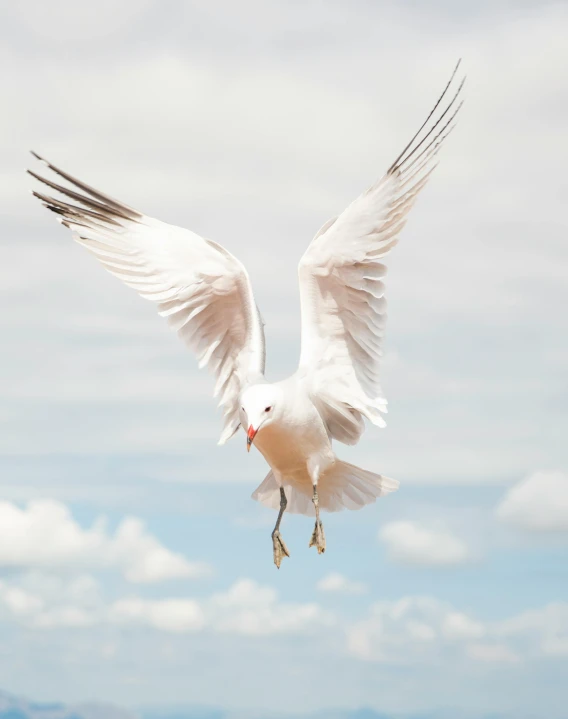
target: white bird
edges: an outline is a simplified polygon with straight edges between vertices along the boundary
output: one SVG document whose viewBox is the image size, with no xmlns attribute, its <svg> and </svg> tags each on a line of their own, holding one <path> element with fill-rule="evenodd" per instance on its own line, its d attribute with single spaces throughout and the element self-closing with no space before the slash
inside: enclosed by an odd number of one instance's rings
<svg viewBox="0 0 568 719">
<path fill-rule="evenodd" d="M 271 470 L 252 496 L 262 504 L 280 510 L 272 536 L 274 561 L 277 567 L 289 552 L 279 532 L 284 510 L 315 516 L 315 525 L 309 545 L 324 553 L 326 544 L 319 510 L 357 509 L 396 489 L 399 482 L 340 461 L 333 451 L 332 440 L 356 445 L 364 429 L 364 418 L 382 428 L 386 404 L 379 383 L 379 363 L 386 317 L 383 259 L 395 244 L 417 196 L 434 169 L 440 147 L 453 128 L 462 102 L 459 98 L 464 80 L 451 92 L 460 62 L 425 122 L 383 176 L 339 215 L 326 222 L 315 236 L 299 264 L 301 308 L 301 353 L 298 370 L 286 380 L 270 384 L 264 379 L 265 347 L 263 328 L 248 275 L 243 265 L 223 247 L 190 231 L 153 219 L 81 182 L 33 153 L 35 157 L 73 186 L 62 186 L 29 171 L 32 176 L 75 203 L 32 192 L 72 232 L 74 239 L 92 253 L 104 267 L 144 297 L 156 303 L 158 311 L 198 355 L 200 367 L 207 366 L 216 376 L 215 393 L 224 409 L 224 425 L 219 444 L 223 444 L 242 427 L 247 434 L 247 450 L 253 442 L 269 464 Z"/>
</svg>

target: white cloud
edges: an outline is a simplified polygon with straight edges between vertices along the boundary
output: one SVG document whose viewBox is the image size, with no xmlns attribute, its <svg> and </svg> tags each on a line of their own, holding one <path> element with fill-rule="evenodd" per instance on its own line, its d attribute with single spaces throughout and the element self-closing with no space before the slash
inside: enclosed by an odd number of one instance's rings
<svg viewBox="0 0 568 719">
<path fill-rule="evenodd" d="M 470 657 L 478 661 L 492 663 L 516 663 L 520 661 L 519 656 L 508 647 L 502 644 L 487 644 L 481 643 L 468 646 L 467 652 Z"/>
<path fill-rule="evenodd" d="M 562 532 L 568 532 L 568 474 L 558 471 L 553 472 L 537 472 L 529 476 L 511 488 L 497 507 L 496 514 L 499 519 L 525 530 L 539 532 L 555 531 Z"/>
<path fill-rule="evenodd" d="M 136 597 L 119 600 L 110 607 L 110 615 L 111 621 L 128 624 L 142 624 L 164 631 L 178 633 L 196 631 L 202 629 L 205 623 L 204 613 L 197 601 L 189 599 L 177 599 L 147 600 Z"/>
<path fill-rule="evenodd" d="M 495 630 L 497 635 L 516 641 L 525 647 L 525 651 L 534 654 L 539 654 L 551 657 L 568 657 L 568 602 L 553 602 L 543 607 L 521 613 L 497 624 Z"/>
<path fill-rule="evenodd" d="M 319 591 L 348 594 L 362 594 L 367 591 L 367 587 L 365 583 L 357 581 L 351 580 L 339 573 L 332 572 L 317 582 L 316 587 Z"/>
<path fill-rule="evenodd" d="M 127 596 L 106 602 L 94 577 L 83 575 L 66 579 L 39 572 L 32 572 L 11 580 L 0 580 L 0 619 L 11 620 L 30 629 L 52 630 L 62 627 L 79 630 L 97 626 L 150 628 L 166 634 L 211 633 L 257 637 L 303 635 L 323 632 L 332 638 L 346 632 L 347 652 L 360 659 L 397 665 L 417 662 L 442 661 L 459 656 L 486 663 L 511 663 L 542 658 L 563 658 L 568 656 L 568 603 L 556 602 L 497 621 L 484 622 L 433 597 L 413 596 L 371 604 L 366 618 L 349 624 L 317 603 L 282 602 L 274 588 L 261 585 L 250 579 L 239 579 L 225 591 L 203 598 L 185 596 L 154 598 Z"/>
<path fill-rule="evenodd" d="M 103 519 L 99 518 L 90 529 L 83 529 L 73 518 L 67 506 L 54 500 L 43 499 L 29 502 L 25 509 L 8 502 L 0 502 L 0 566 L 8 567 L 79 570 L 98 568 L 119 569 L 128 580 L 137 583 L 148 583 L 177 578 L 200 577 L 209 572 L 208 566 L 202 563 L 188 561 L 185 557 L 166 548 L 152 535 L 146 531 L 142 522 L 138 518 L 127 517 L 119 525 L 113 536 L 108 533 Z"/>
<path fill-rule="evenodd" d="M 121 625 L 147 627 L 168 633 L 179 634 L 203 631 L 250 636 L 284 635 L 313 632 L 336 625 L 336 617 L 316 603 L 288 603 L 279 601 L 277 591 L 248 579 L 238 580 L 224 592 L 202 599 L 187 597 L 173 597 L 150 599 L 138 596 L 123 597 L 106 604 L 98 593 L 94 597 L 93 590 L 97 588 L 94 579 L 84 575 L 65 581 L 45 575 L 31 574 L 10 583 L 0 582 L 0 609 L 24 626 L 42 629 L 53 629 L 59 627 L 82 628 L 97 625 Z"/>
<path fill-rule="evenodd" d="M 50 606 L 59 605 L 66 602 L 89 608 L 99 605 L 101 601 L 101 586 L 95 577 L 87 573 L 75 574 L 56 574 L 40 570 L 33 570 L 17 575 L 17 585 L 31 595 L 41 598 L 42 603 Z"/>
<path fill-rule="evenodd" d="M 62 627 L 79 629 L 92 626 L 97 623 L 97 617 L 90 611 L 74 605 L 67 604 L 50 609 L 39 613 L 33 617 L 32 623 L 34 627 L 48 629 Z"/>
<path fill-rule="evenodd" d="M 0 601 L 5 605 L 6 609 L 18 617 L 37 614 L 43 607 L 43 603 L 41 599 L 27 592 L 19 587 L 7 585 L 3 582 L 0 582 Z"/>
<path fill-rule="evenodd" d="M 122 31 L 125 25 L 136 20 L 151 4 L 152 0 L 126 0 L 117 7 L 111 0 L 99 0 L 96 7 L 77 5 L 66 0 L 56 0 L 52 5 L 52 13 L 48 12 L 44 4 L 30 0 L 24 0 L 14 8 L 22 21 L 38 36 L 54 41 L 58 37 L 64 36 L 72 38 L 74 42 L 95 39 L 100 40 L 108 37 L 109 33 Z"/>
<path fill-rule="evenodd" d="M 347 628 L 347 646 L 350 654 L 364 660 L 396 664 L 447 658 L 458 654 L 480 662 L 491 663 L 514 663 L 546 657 L 557 658 L 568 656 L 568 602 L 557 602 L 498 621 L 482 622 L 435 598 L 410 596 L 395 601 L 374 603 L 370 608 L 368 617 Z"/>
<path fill-rule="evenodd" d="M 471 556 L 467 546 L 463 541 L 449 532 L 426 528 L 415 522 L 407 521 L 394 521 L 383 526 L 379 533 L 379 538 L 387 545 L 388 555 L 392 560 L 405 564 L 438 567 L 444 567 L 458 565 L 470 560 Z"/>
<path fill-rule="evenodd" d="M 195 577 L 203 576 L 209 573 L 209 568 L 205 563 L 190 562 L 180 554 L 172 552 L 165 547 L 153 536 L 147 533 L 141 520 L 131 517 L 122 521 L 110 543 L 110 550 L 111 562 L 123 567 L 125 576 L 129 581 L 137 583 L 150 583 L 174 578 Z"/>
<path fill-rule="evenodd" d="M 475 620 L 463 613 L 455 611 L 451 611 L 446 614 L 441 625 L 441 629 L 443 636 L 451 640 L 453 639 L 458 640 L 474 639 L 482 637 L 485 633 L 485 628 L 483 624 Z"/>
<path fill-rule="evenodd" d="M 226 593 L 215 594 L 208 603 L 206 609 L 211 627 L 217 631 L 251 635 L 282 634 L 313 631 L 325 626 L 331 626 L 336 622 L 333 614 L 325 610 L 316 603 L 279 603 L 277 593 L 274 589 L 261 586 L 249 579 L 238 580 Z"/>
<path fill-rule="evenodd" d="M 22 625 L 38 628 L 70 627 L 74 628 L 87 627 L 96 623 L 100 600 L 98 593 L 98 585 L 95 579 L 89 575 L 81 575 L 67 579 L 39 572 L 31 572 L 11 581 L 0 581 L 0 607 Z"/>
<path fill-rule="evenodd" d="M 348 631 L 348 648 L 350 653 L 362 659 L 393 663 L 403 663 L 426 657 L 437 651 L 442 642 L 461 641 L 463 637 L 455 635 L 452 631 L 452 620 L 448 618 L 454 613 L 450 606 L 433 598 L 427 597 L 405 597 L 396 601 L 378 602 L 371 606 L 368 618 L 354 624 Z M 471 624 L 475 621 L 464 616 L 461 624 Z"/>
</svg>

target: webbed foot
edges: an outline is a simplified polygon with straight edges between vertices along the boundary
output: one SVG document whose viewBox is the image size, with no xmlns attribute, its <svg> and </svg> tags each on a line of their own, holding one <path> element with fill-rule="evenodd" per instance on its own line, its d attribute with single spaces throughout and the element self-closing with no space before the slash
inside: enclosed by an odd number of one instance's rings
<svg viewBox="0 0 568 719">
<path fill-rule="evenodd" d="M 315 526 L 309 543 L 309 547 L 316 546 L 319 554 L 325 553 L 326 545 L 325 535 L 322 522 L 318 520 L 316 520 Z"/>
<path fill-rule="evenodd" d="M 274 530 L 272 534 L 273 548 L 273 553 L 274 563 L 278 569 L 280 566 L 281 562 L 284 557 L 289 557 L 290 555 L 289 551 L 280 534 L 279 530 Z"/>
</svg>

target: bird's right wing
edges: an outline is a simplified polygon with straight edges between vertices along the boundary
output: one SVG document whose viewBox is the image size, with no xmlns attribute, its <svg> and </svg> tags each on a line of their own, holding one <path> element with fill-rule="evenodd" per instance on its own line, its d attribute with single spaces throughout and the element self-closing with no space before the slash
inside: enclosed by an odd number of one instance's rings
<svg viewBox="0 0 568 719">
<path fill-rule="evenodd" d="M 224 425 L 220 444 L 230 438 L 239 428 L 239 393 L 246 384 L 259 378 L 264 373 L 265 355 L 264 332 L 247 273 L 242 264 L 223 247 L 192 232 L 151 218 L 103 194 L 33 154 L 51 170 L 69 182 L 71 187 L 60 185 L 29 171 L 32 176 L 67 198 L 73 200 L 76 205 L 36 191 L 32 192 L 46 207 L 58 215 L 61 223 L 72 231 L 74 239 L 92 253 L 107 270 L 137 291 L 143 297 L 156 303 L 159 312 L 198 356 L 201 367 L 207 365 L 217 378 L 215 392 L 224 408 Z"/>
<path fill-rule="evenodd" d="M 363 416 L 380 427 L 385 424 L 380 414 L 387 411 L 379 382 L 379 365 L 386 314 L 385 288 L 382 279 L 386 271 L 384 257 L 396 243 L 418 194 L 425 185 L 436 164 L 438 151 L 452 129 L 461 104 L 459 97 L 464 82 L 447 99 L 459 62 L 443 93 L 419 130 L 383 177 L 358 198 L 339 216 L 328 221 L 315 236 L 300 262 L 299 269 L 302 322 L 301 351 L 299 374 L 307 378 L 310 393 L 332 437 L 348 444 L 356 444 L 364 428 Z"/>
</svg>

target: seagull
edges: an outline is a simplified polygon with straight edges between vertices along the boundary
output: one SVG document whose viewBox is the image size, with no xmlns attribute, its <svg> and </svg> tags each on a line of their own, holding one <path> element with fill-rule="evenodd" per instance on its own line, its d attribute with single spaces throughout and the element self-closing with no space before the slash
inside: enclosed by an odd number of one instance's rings
<svg viewBox="0 0 568 719">
<path fill-rule="evenodd" d="M 265 378 L 265 342 L 262 321 L 245 267 L 221 245 L 187 230 L 150 217 L 80 181 L 33 152 L 34 157 L 68 184 L 59 184 L 28 169 L 31 176 L 58 194 L 58 198 L 33 189 L 33 195 L 72 232 L 73 239 L 92 253 L 107 270 L 156 305 L 159 312 L 216 378 L 214 396 L 220 397 L 224 422 L 219 444 L 223 444 L 242 428 L 246 435 L 247 451 L 254 445 L 271 469 L 251 497 L 278 512 L 272 536 L 273 559 L 277 569 L 290 553 L 279 531 L 284 511 L 316 517 L 309 545 L 322 554 L 327 546 L 320 512 L 360 508 L 399 488 L 397 481 L 337 459 L 331 442 L 356 445 L 365 428 L 365 419 L 377 427 L 385 426 L 386 403 L 379 382 L 379 367 L 386 317 L 384 258 L 397 242 L 409 212 L 436 165 L 440 148 L 455 126 L 465 79 L 457 80 L 459 61 L 428 117 L 382 177 L 339 214 L 326 222 L 316 234 L 300 261 L 298 270 L 301 305 L 301 352 L 297 371 L 285 380 L 269 384 Z"/>
</svg>

